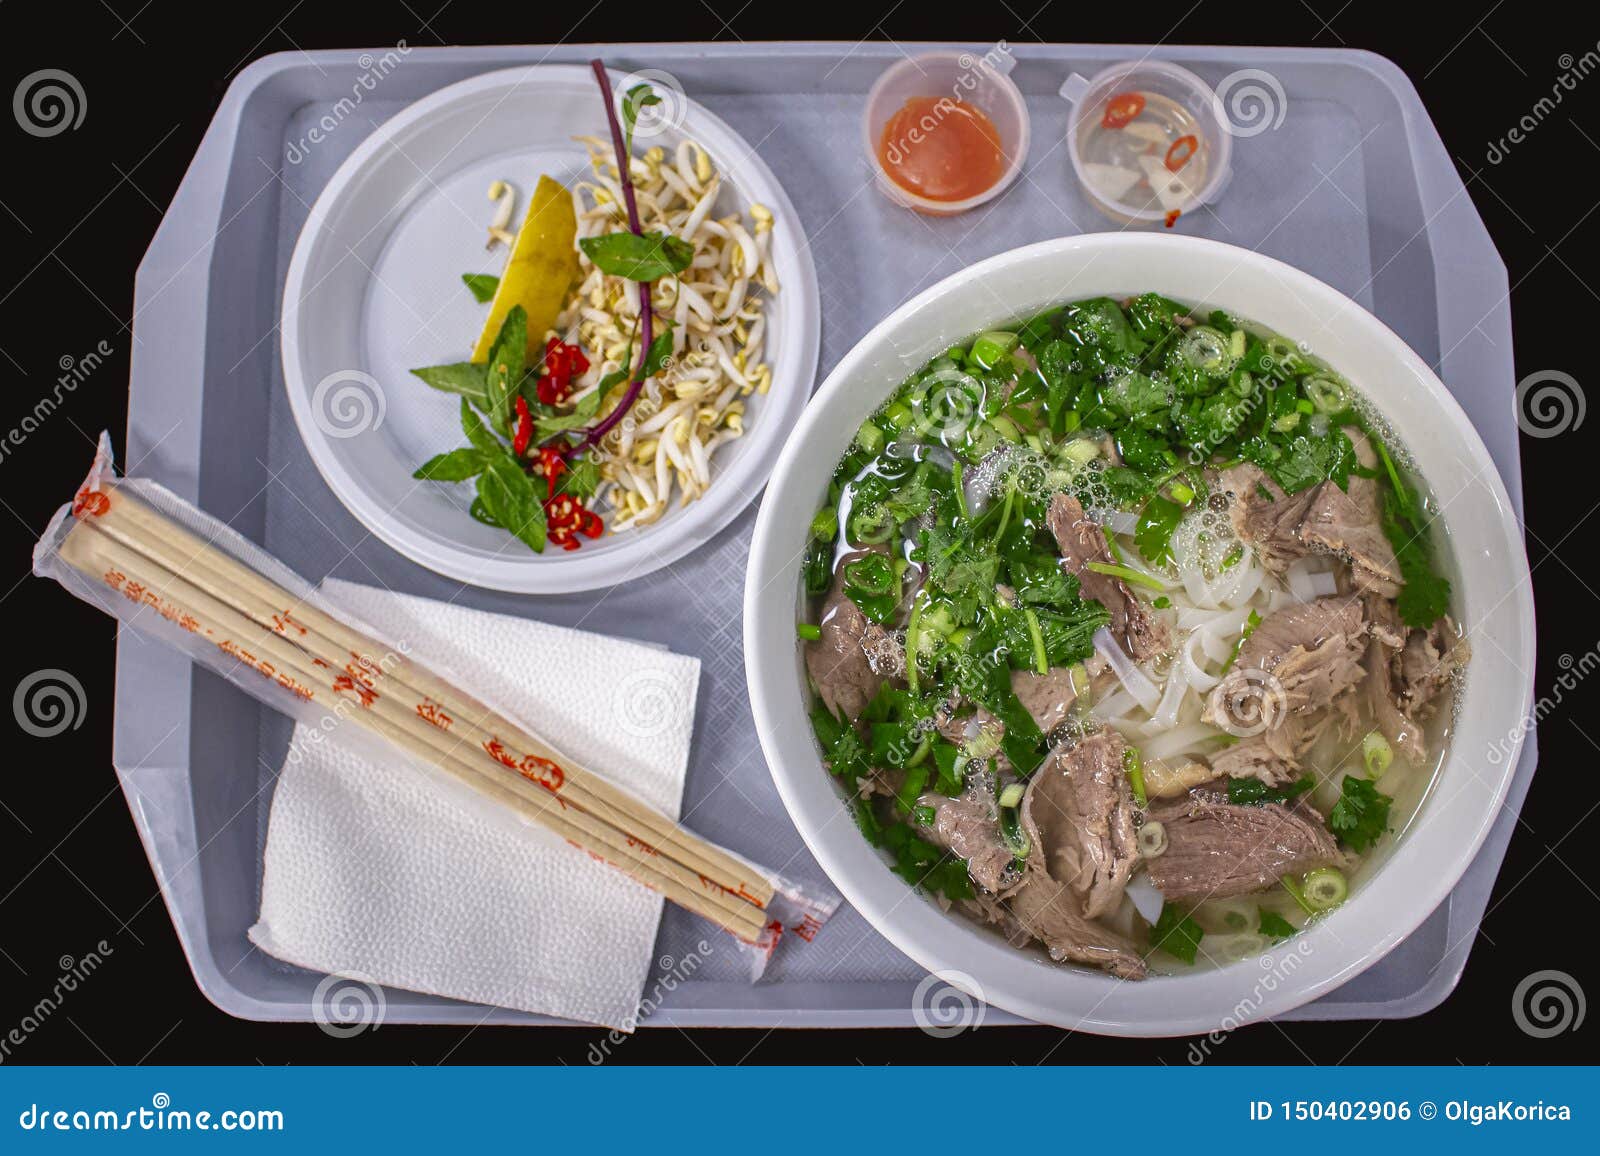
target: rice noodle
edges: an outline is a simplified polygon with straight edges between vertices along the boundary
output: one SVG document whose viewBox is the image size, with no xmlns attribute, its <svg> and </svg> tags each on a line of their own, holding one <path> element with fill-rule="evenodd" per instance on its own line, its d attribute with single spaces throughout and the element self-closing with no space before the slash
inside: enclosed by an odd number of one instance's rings
<svg viewBox="0 0 1600 1156">
<path fill-rule="evenodd" d="M 1146 741 L 1140 748 L 1142 757 L 1146 759 L 1167 760 L 1175 756 L 1197 750 L 1209 742 L 1225 736 L 1224 732 L 1199 722 L 1169 730 Z"/>
<path fill-rule="evenodd" d="M 1124 652 L 1107 627 L 1102 627 L 1095 633 L 1094 640 L 1097 651 L 1104 657 L 1121 684 L 1141 707 L 1148 711 L 1153 711 L 1160 700 L 1160 690 Z"/>
</svg>

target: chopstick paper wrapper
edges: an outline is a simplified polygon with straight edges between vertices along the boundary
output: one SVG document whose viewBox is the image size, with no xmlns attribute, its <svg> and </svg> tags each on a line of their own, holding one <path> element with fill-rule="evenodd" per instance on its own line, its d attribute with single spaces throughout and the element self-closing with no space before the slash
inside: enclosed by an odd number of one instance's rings
<svg viewBox="0 0 1600 1156">
<path fill-rule="evenodd" d="M 404 639 L 387 639 L 236 532 L 151 481 L 116 477 L 108 439 L 103 434 L 94 467 L 72 503 L 59 510 L 34 551 L 34 570 L 143 633 L 164 639 L 268 705 L 380 760 L 396 753 L 461 783 L 733 935 L 748 951 L 757 977 L 787 931 L 807 943 L 839 903 L 836 895 L 808 885 L 805 889 L 701 838 L 595 771 L 576 764 L 538 736 L 536 719 L 523 726 L 495 708 L 487 697 L 461 687 L 445 669 L 412 652 Z"/>
</svg>

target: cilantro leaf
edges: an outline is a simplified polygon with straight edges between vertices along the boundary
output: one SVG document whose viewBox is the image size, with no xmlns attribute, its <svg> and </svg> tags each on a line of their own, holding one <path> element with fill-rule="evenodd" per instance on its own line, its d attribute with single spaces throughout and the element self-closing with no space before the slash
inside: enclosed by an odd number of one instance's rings
<svg viewBox="0 0 1600 1156">
<path fill-rule="evenodd" d="M 1185 513 L 1184 507 L 1169 499 L 1158 496 L 1147 502 L 1140 515 L 1135 532 L 1135 542 L 1140 552 L 1149 563 L 1159 566 L 1171 557 L 1170 544 L 1172 536 Z"/>
<path fill-rule="evenodd" d="M 1344 843 L 1358 853 L 1363 853 L 1381 838 L 1387 829 L 1392 799 L 1378 791 L 1372 781 L 1352 775 L 1344 775 L 1341 787 L 1341 797 L 1330 813 L 1328 823 L 1330 830 Z"/>
<path fill-rule="evenodd" d="M 1286 803 L 1314 786 L 1314 780 L 1309 774 L 1281 788 L 1272 788 L 1261 780 L 1251 777 L 1229 779 L 1227 791 L 1229 803 L 1235 805 L 1263 805 L 1267 803 Z"/>
<path fill-rule="evenodd" d="M 1263 908 L 1259 912 L 1260 919 L 1259 928 L 1260 932 L 1270 938 L 1276 943 L 1292 937 L 1296 934 L 1296 927 L 1276 912 Z"/>
<path fill-rule="evenodd" d="M 1165 902 L 1156 923 L 1151 928 L 1150 941 L 1153 948 L 1161 950 L 1187 964 L 1193 964 L 1196 960 L 1201 942 L 1204 936 L 1203 930 L 1187 911 L 1171 902 Z"/>
<path fill-rule="evenodd" d="M 1432 565 L 1425 535 L 1408 514 L 1409 510 L 1418 508 L 1409 495 L 1402 497 L 1399 491 L 1391 487 L 1385 494 L 1382 527 L 1394 550 L 1403 585 L 1397 600 L 1397 608 L 1402 620 L 1407 626 L 1422 628 L 1430 626 L 1448 611 L 1451 587 L 1449 582 L 1435 571 Z"/>
</svg>

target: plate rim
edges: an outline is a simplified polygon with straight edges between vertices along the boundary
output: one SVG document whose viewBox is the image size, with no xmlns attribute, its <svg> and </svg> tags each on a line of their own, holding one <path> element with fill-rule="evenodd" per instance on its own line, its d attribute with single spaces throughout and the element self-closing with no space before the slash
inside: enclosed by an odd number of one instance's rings
<svg viewBox="0 0 1600 1156">
<path fill-rule="evenodd" d="M 366 488 L 342 460 L 334 440 L 319 428 L 311 409 L 311 381 L 302 371 L 299 314 L 310 264 L 331 212 L 390 140 L 455 103 L 495 89 L 593 80 L 583 65 L 533 64 L 490 70 L 443 87 L 415 101 L 379 126 L 342 162 L 314 201 L 292 251 L 279 310 L 281 375 L 299 435 L 321 478 L 345 508 L 365 529 L 407 559 L 431 571 L 476 587 L 520 594 L 576 593 L 618 585 L 650 574 L 681 559 L 728 528 L 763 491 L 785 439 L 810 400 L 821 353 L 821 302 L 814 257 L 788 192 L 750 142 L 717 115 L 684 93 L 684 133 L 736 158 L 731 164 L 766 186 L 761 195 L 779 219 L 793 223 L 777 241 L 783 252 L 781 306 L 785 330 L 793 329 L 792 369 L 787 373 L 797 384 L 783 395 L 770 390 L 741 450 L 740 468 L 716 478 L 723 486 L 690 506 L 676 525 L 643 529 L 623 547 L 598 556 L 583 551 L 496 555 L 487 559 L 416 533 L 391 511 L 374 505 Z M 728 176 L 735 189 L 743 183 Z"/>
</svg>

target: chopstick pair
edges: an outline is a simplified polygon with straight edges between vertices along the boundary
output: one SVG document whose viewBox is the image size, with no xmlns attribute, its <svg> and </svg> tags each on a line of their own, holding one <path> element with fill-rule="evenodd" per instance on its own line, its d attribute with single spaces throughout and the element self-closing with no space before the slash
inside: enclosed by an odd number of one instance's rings
<svg viewBox="0 0 1600 1156">
<path fill-rule="evenodd" d="M 345 704 L 350 720 L 521 814 L 749 943 L 760 942 L 765 932 L 773 885 L 736 858 L 679 827 L 674 821 L 560 755 L 543 742 L 422 667 L 310 604 L 115 486 L 102 486 L 91 509 L 68 531 L 58 550 L 63 561 L 94 581 L 127 594 L 132 583 L 145 603 L 296 695 L 330 710 Z"/>
</svg>

